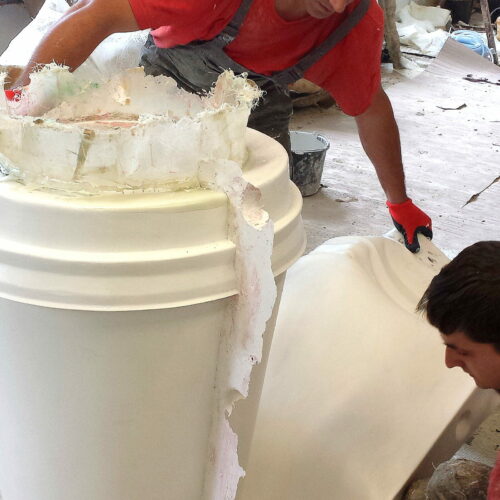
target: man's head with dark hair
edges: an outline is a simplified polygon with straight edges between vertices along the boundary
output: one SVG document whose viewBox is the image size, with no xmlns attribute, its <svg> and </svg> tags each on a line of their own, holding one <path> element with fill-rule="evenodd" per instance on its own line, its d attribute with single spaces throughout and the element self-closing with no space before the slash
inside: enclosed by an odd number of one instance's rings
<svg viewBox="0 0 500 500">
<path fill-rule="evenodd" d="M 471 375 L 479 387 L 500 389 L 500 241 L 485 241 L 469 246 L 460 253 L 434 277 L 417 306 L 417 310 L 425 312 L 430 323 L 441 332 L 446 348 L 446 365 L 450 368 L 458 366 Z"/>
</svg>

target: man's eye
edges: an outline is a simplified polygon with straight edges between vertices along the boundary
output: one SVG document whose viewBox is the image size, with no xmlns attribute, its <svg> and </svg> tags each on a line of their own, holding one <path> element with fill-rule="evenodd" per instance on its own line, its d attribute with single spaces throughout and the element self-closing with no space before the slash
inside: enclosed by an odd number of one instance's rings
<svg viewBox="0 0 500 500">
<path fill-rule="evenodd" d="M 458 354 L 462 356 L 467 356 L 469 353 L 468 352 L 459 350 L 460 351 L 457 351 Z"/>
</svg>

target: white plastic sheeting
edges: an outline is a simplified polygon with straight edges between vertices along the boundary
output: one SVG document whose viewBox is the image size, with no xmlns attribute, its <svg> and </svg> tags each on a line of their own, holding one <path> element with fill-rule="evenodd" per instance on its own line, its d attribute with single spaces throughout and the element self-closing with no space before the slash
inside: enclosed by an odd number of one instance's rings
<svg viewBox="0 0 500 500">
<path fill-rule="evenodd" d="M 424 54 L 434 56 L 438 54 L 448 37 L 448 33 L 444 29 L 451 18 L 449 10 L 436 7 L 419 5 L 411 0 L 398 0 L 396 10 L 397 23 L 396 25 L 401 43 L 417 49 Z"/>
<path fill-rule="evenodd" d="M 147 37 L 149 30 L 130 33 L 119 33 L 111 35 L 98 46 L 91 55 L 75 72 L 81 78 L 91 80 L 106 80 L 116 73 L 126 69 L 138 66 L 142 47 Z M 38 14 L 32 22 L 14 38 L 6 50 L 0 57 L 0 66 L 25 66 L 28 62 L 34 49 L 51 26 L 60 19 L 63 14 L 68 10 L 69 6 L 65 0 L 46 0 Z"/>
<path fill-rule="evenodd" d="M 460 370 L 448 370 L 444 363 L 444 349 L 438 332 L 415 312 L 415 306 L 431 279 L 448 260 L 430 241 L 420 236 L 422 251 L 413 255 L 399 242 L 383 237 L 341 237 L 330 240 L 299 260 L 288 272 L 284 289 L 258 415 L 247 474 L 238 500 L 362 499 L 367 500 L 387 500 L 395 497 L 456 415 L 461 415 L 460 424 L 451 430 L 449 441 L 458 448 L 465 436 L 458 428 L 470 428 L 484 418 L 485 408 L 472 407 L 460 412 L 462 406 L 475 390 L 474 381 Z"/>
</svg>

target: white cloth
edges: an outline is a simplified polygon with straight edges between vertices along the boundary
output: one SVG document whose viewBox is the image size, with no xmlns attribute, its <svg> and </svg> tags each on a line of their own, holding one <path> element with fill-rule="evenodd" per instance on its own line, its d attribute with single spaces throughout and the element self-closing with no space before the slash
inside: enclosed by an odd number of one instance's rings
<svg viewBox="0 0 500 500">
<path fill-rule="evenodd" d="M 142 47 L 146 39 L 149 30 L 128 33 L 120 33 L 114 34 L 104 40 L 84 63 L 74 72 L 84 79 L 95 81 L 106 80 L 126 69 L 138 66 Z M 28 62 L 34 49 L 52 25 L 59 20 L 69 7 L 65 0 L 46 0 L 35 19 L 15 37 L 0 58 L 0 66 L 25 66 Z"/>
</svg>

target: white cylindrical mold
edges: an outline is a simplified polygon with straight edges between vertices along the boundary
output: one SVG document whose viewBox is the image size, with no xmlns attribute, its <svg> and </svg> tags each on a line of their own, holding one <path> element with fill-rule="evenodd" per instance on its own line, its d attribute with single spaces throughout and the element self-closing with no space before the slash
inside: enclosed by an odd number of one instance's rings
<svg viewBox="0 0 500 500">
<path fill-rule="evenodd" d="M 9 180 L 0 183 L 0 484 L 2 500 L 200 500 L 207 472 L 221 332 L 239 289 L 234 267 L 235 245 L 228 237 L 228 199 L 224 194 L 204 189 L 146 194 L 69 195 L 47 190 L 34 191 Z M 263 204 L 274 223 L 273 271 L 279 286 L 287 269 L 302 253 L 305 241 L 300 215 L 301 196 L 289 180 L 287 155 L 277 143 L 257 132 L 248 131 L 249 158 L 244 169 L 245 179 L 261 190 Z M 260 388 L 253 387 L 248 417 L 240 418 L 237 428 L 243 437 L 242 447 L 250 437 Z M 270 340 L 274 323 L 275 309 L 264 338 Z"/>
</svg>

